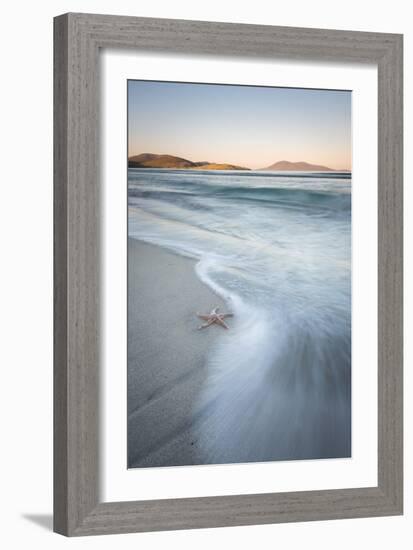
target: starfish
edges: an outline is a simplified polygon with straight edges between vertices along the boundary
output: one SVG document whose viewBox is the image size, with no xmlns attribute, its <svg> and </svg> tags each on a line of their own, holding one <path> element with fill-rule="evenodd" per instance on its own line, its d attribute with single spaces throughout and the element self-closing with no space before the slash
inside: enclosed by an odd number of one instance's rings
<svg viewBox="0 0 413 550">
<path fill-rule="evenodd" d="M 224 322 L 224 318 L 231 317 L 234 315 L 231 313 L 218 313 L 219 309 L 220 308 L 216 307 L 208 314 L 203 314 L 197 313 L 198 317 L 206 322 L 206 323 L 198 327 L 198 331 L 215 323 L 221 326 L 226 329 L 229 329 L 228 325 Z"/>
</svg>

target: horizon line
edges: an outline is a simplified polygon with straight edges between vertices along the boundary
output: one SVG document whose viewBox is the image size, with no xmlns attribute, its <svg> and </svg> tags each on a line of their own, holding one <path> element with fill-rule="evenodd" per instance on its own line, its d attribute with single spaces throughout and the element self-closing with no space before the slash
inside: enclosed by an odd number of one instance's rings
<svg viewBox="0 0 413 550">
<path fill-rule="evenodd" d="M 255 170 L 262 170 L 274 164 L 278 163 L 285 162 L 293 164 L 304 163 L 312 165 L 317 165 L 322 166 L 326 168 L 330 171 L 346 171 L 350 172 L 353 170 L 350 168 L 333 168 L 322 163 L 304 160 L 297 160 L 293 161 L 285 159 L 281 159 L 279 160 L 273 161 L 263 167 L 259 168 L 253 168 L 247 165 L 242 165 L 243 168 L 246 168 L 252 171 Z M 190 158 L 172 154 L 170 153 L 161 153 L 143 152 L 138 153 L 134 153 L 127 156 L 128 162 L 131 157 L 143 155 L 147 155 L 168 156 L 177 158 L 191 162 L 195 163 L 198 162 L 205 162 L 205 164 L 227 164 L 235 166 L 240 166 L 239 164 L 226 161 L 224 162 L 191 160 Z"/>
</svg>

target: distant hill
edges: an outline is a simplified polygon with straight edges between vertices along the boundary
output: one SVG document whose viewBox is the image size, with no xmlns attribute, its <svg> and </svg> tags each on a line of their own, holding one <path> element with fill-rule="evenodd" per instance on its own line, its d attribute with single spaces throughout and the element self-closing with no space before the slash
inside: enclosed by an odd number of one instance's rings
<svg viewBox="0 0 413 550">
<path fill-rule="evenodd" d="M 335 171 L 334 169 L 321 165 L 316 165 L 301 161 L 299 162 L 292 162 L 284 160 L 275 163 L 265 168 L 260 169 L 262 170 L 273 171 Z"/>
<path fill-rule="evenodd" d="M 195 164 L 186 159 L 170 155 L 162 155 L 146 153 L 130 157 L 129 157 L 128 161 L 129 167 L 150 168 L 187 168 L 191 167 Z"/>
<path fill-rule="evenodd" d="M 206 162 L 208 163 L 198 164 L 197 162 L 197 165 L 193 167 L 194 169 L 203 170 L 251 170 L 248 168 L 239 166 L 225 163 L 212 163 Z"/>
<path fill-rule="evenodd" d="M 194 162 L 187 159 L 170 155 L 146 153 L 141 154 L 129 157 L 128 162 L 128 166 L 132 168 L 152 168 L 175 169 L 222 170 L 250 170 L 247 168 L 225 163 L 210 163 L 206 161 L 202 161 Z"/>
</svg>

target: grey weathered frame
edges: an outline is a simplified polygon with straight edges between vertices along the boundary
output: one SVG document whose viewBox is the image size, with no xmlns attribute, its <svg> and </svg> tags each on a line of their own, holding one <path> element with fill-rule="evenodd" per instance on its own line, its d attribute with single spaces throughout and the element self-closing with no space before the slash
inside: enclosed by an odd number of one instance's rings
<svg viewBox="0 0 413 550">
<path fill-rule="evenodd" d="M 271 523 L 402 514 L 403 501 L 402 388 L 402 35 L 391 34 L 295 28 L 82 14 L 65 14 L 54 19 L 54 115 L 54 250 L 55 254 L 54 417 L 54 530 L 69 536 Z M 99 77 L 98 62 L 99 50 L 104 47 L 219 55 L 342 61 L 378 64 L 378 220 L 379 334 L 378 365 L 378 486 L 368 488 L 127 502 L 99 502 L 99 309 L 99 243 L 100 239 L 98 155 L 99 147 Z"/>
</svg>

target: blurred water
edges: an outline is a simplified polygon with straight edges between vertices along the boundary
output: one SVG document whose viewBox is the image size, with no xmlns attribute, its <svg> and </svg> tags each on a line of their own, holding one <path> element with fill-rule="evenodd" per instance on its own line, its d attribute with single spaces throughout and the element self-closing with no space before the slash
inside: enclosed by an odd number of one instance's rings
<svg viewBox="0 0 413 550">
<path fill-rule="evenodd" d="M 204 420 L 193 427 L 203 463 L 236 462 L 351 456 L 351 176 L 347 173 L 295 173 L 187 171 L 137 169 L 128 169 L 129 236 L 162 246 L 197 260 L 196 269 L 198 276 L 226 301 L 235 314 L 230 331 L 220 338 L 208 357 L 208 380 L 194 412 Z"/>
</svg>

